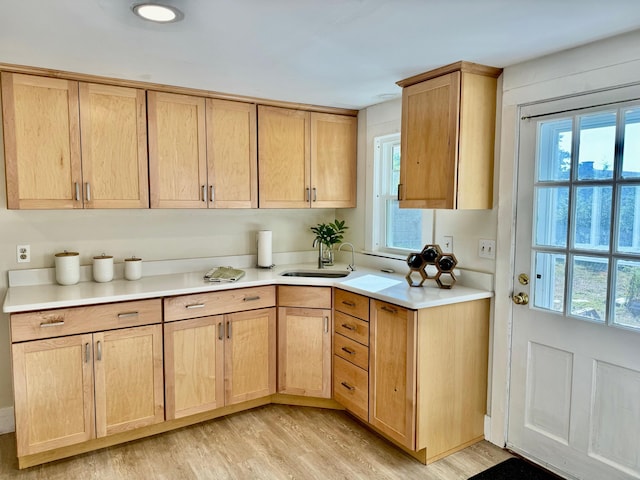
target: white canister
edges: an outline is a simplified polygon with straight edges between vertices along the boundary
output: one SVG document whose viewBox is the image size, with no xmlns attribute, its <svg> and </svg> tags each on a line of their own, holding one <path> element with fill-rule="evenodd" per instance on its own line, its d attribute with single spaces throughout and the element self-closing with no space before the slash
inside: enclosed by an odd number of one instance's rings
<svg viewBox="0 0 640 480">
<path fill-rule="evenodd" d="M 142 274 L 142 260 L 139 258 L 132 257 L 125 259 L 124 264 L 124 273 L 125 279 L 130 280 L 137 280 L 141 278 Z"/>
<path fill-rule="evenodd" d="M 69 252 L 65 250 L 64 252 L 55 254 L 55 270 L 57 283 L 61 285 L 73 285 L 79 283 L 80 273 L 79 252 Z"/>
<path fill-rule="evenodd" d="M 108 282 L 112 280 L 114 273 L 113 257 L 103 254 L 100 256 L 93 256 L 93 277 L 96 282 Z"/>
</svg>

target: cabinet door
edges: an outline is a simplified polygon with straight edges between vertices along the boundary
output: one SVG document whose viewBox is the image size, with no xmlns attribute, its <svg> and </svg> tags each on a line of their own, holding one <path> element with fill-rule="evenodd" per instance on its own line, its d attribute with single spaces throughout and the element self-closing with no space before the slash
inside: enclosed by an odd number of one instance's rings
<svg viewBox="0 0 640 480">
<path fill-rule="evenodd" d="M 369 422 L 379 430 L 408 448 L 415 449 L 416 399 L 415 357 L 416 347 L 416 312 L 372 299 L 370 327 L 370 359 L 369 378 L 370 396 Z"/>
<path fill-rule="evenodd" d="M 92 336 L 88 334 L 12 344 L 17 450 L 18 457 L 28 455 L 83 442 L 95 437 L 94 424 L 94 399 L 92 357 Z"/>
<path fill-rule="evenodd" d="M 316 113 L 311 112 L 311 204 L 312 208 L 352 208 L 356 206 L 356 170 L 357 118 L 348 116 Z"/>
<path fill-rule="evenodd" d="M 84 83 L 80 83 L 79 89 L 80 101 L 80 114 L 82 138 L 82 157 L 84 200 L 84 208 L 148 208 L 149 204 L 148 183 L 146 113 L 145 91 L 139 89 Z"/>
<path fill-rule="evenodd" d="M 460 72 L 455 72 L 419 83 L 403 89 L 402 108 L 401 152 L 400 184 L 399 188 L 400 208 L 455 208 L 455 199 L 457 182 L 458 124 L 460 104 Z"/>
<path fill-rule="evenodd" d="M 274 107 L 258 106 L 258 147 L 259 169 L 259 207 L 264 208 L 309 208 L 311 191 L 310 178 L 310 116 L 309 112 Z"/>
<path fill-rule="evenodd" d="M 278 391 L 281 393 L 314 397 L 331 398 L 331 310 L 280 307 L 278 311 Z"/>
<path fill-rule="evenodd" d="M 258 208 L 257 169 L 257 125 L 255 104 L 211 99 L 206 99 L 207 150 L 207 156 L 209 191 L 208 199 L 209 207 L 222 208 Z"/>
<path fill-rule="evenodd" d="M 148 107 L 149 163 L 151 208 L 207 208 L 206 136 L 205 113 L 205 99 L 191 96 L 149 91 L 147 95 Z"/>
<path fill-rule="evenodd" d="M 80 142 L 78 103 L 78 83 L 73 81 L 2 72 L 2 99 L 7 191 L 7 206 L 11 209 L 47 209 L 82 208 Z"/>
<path fill-rule="evenodd" d="M 163 355 L 162 350 L 162 329 L 161 324 L 94 333 L 95 404 L 96 410 L 96 436 L 100 437 L 149 425 L 162 422 L 164 417 Z"/>
<path fill-rule="evenodd" d="M 164 324 L 166 416 L 168 420 L 182 417 L 224 406 L 224 353 L 224 316 L 210 316 L 201 318 L 168 323 Z"/>
<path fill-rule="evenodd" d="M 225 328 L 226 332 L 225 359 L 225 393 L 226 405 L 237 403 L 270 395 L 276 392 L 276 308 L 271 308 L 263 309 L 231 314 L 226 316 Z"/>
</svg>

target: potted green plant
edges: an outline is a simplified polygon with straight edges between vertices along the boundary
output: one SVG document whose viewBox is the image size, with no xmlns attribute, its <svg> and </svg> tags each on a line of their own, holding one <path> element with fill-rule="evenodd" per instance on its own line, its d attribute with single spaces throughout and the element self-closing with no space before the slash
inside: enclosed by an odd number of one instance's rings
<svg viewBox="0 0 640 480">
<path fill-rule="evenodd" d="M 344 233 L 347 228 L 344 220 L 342 221 L 335 219 L 334 222 L 328 223 L 320 223 L 315 226 L 309 228 L 315 235 L 314 244 L 319 242 L 326 247 L 323 252 L 322 262 L 326 265 L 333 265 L 333 246 L 338 243 L 342 242 Z"/>
</svg>

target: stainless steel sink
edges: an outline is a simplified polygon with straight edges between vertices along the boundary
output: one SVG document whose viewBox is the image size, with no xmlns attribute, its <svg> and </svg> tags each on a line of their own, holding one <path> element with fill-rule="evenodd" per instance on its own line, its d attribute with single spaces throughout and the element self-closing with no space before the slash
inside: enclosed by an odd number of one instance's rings
<svg viewBox="0 0 640 480">
<path fill-rule="evenodd" d="M 290 277 L 302 277 L 325 278 L 342 278 L 348 276 L 350 273 L 350 271 L 342 270 L 294 270 L 290 271 L 287 271 L 280 274 L 281 276 Z"/>
</svg>

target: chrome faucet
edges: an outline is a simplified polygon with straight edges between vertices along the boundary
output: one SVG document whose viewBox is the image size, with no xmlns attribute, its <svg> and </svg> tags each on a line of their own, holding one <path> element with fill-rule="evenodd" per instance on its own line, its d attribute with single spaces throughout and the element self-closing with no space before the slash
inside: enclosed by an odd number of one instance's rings
<svg viewBox="0 0 640 480">
<path fill-rule="evenodd" d="M 345 245 L 347 245 L 351 247 L 351 263 L 347 266 L 348 270 L 352 271 L 356 271 L 355 264 L 354 247 L 352 243 L 348 242 L 345 242 L 339 245 L 338 251 L 341 251 L 341 248 Z"/>
<path fill-rule="evenodd" d="M 313 248 L 315 248 L 317 244 L 319 250 L 318 253 L 318 269 L 322 269 L 324 268 L 323 255 L 323 245 L 322 241 L 318 238 L 315 238 L 313 242 Z"/>
</svg>

